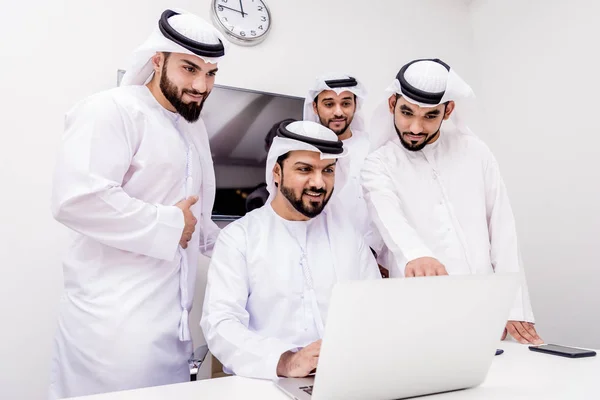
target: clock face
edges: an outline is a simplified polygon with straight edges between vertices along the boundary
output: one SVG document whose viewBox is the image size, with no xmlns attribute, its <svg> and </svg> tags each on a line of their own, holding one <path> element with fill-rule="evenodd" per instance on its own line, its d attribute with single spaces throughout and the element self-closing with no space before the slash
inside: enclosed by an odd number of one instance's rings
<svg viewBox="0 0 600 400">
<path fill-rule="evenodd" d="M 252 44 L 257 43 L 264 39 L 271 25 L 271 18 L 270 13 L 265 3 L 261 0 L 213 0 L 213 15 L 215 22 L 220 29 L 225 32 L 228 38 L 233 38 L 236 42 L 244 44 Z"/>
</svg>

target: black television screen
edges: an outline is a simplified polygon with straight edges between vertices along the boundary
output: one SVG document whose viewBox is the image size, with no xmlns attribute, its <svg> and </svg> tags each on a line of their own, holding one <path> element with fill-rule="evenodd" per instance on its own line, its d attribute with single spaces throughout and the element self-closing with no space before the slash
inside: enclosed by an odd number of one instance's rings
<svg viewBox="0 0 600 400">
<path fill-rule="evenodd" d="M 213 219 L 220 220 L 234 219 L 244 215 L 247 211 L 260 205 L 261 193 L 265 193 L 265 165 L 268 148 L 265 139 L 274 124 L 285 119 L 302 120 L 304 99 L 299 97 L 255 91 L 219 85 L 215 85 L 203 108 L 202 116 L 207 128 L 214 163 L 217 187 L 213 212 Z"/>
</svg>

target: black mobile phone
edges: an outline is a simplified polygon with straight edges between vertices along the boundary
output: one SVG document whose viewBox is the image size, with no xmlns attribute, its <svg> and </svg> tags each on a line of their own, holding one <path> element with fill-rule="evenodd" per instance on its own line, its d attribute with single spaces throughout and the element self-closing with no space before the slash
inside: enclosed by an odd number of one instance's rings
<svg viewBox="0 0 600 400">
<path fill-rule="evenodd" d="M 551 344 L 542 344 L 544 345 L 530 346 L 528 348 L 532 351 L 550 354 L 560 356 L 572 358 L 577 358 L 590 357 L 597 356 L 595 351 L 563 346 Z"/>
</svg>

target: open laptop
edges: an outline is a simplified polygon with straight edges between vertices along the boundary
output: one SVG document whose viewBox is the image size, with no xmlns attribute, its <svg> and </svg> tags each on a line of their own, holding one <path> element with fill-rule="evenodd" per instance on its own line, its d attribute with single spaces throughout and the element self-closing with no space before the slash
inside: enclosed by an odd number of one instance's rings
<svg viewBox="0 0 600 400">
<path fill-rule="evenodd" d="M 398 399 L 470 388 L 479 385 L 484 381 L 496 351 L 520 282 L 518 274 L 492 274 L 344 282 L 336 284 L 333 291 L 317 371 L 314 377 L 280 379 L 274 383 L 292 398 L 299 400 L 372 399 Z"/>
</svg>

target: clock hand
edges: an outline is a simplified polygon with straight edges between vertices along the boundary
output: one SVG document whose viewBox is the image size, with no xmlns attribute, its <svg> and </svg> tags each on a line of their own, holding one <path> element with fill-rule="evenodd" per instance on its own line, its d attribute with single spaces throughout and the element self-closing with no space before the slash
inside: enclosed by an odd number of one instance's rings
<svg viewBox="0 0 600 400">
<path fill-rule="evenodd" d="M 239 0 L 240 7 L 242 15 L 243 18 L 245 15 L 243 8 L 242 1 L 243 0 Z"/>
<path fill-rule="evenodd" d="M 219 7 L 220 7 L 234 11 L 242 14 L 243 17 L 248 14 L 242 11 L 231 8 L 223 5 L 219 5 Z"/>
</svg>

